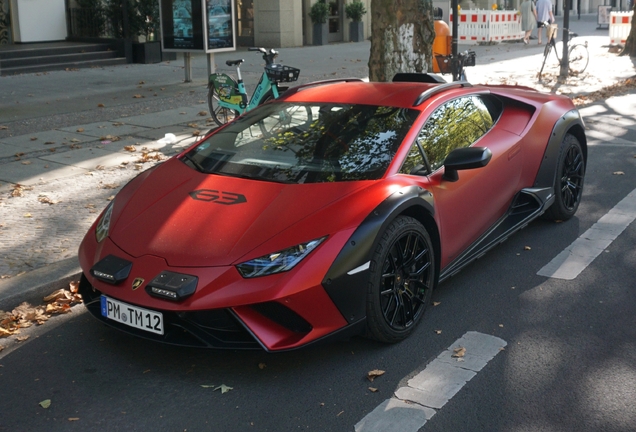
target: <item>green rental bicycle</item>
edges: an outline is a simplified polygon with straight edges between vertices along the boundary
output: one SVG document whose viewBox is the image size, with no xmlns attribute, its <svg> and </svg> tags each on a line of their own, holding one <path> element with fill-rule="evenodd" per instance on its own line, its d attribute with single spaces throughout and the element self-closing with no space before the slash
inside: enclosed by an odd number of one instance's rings
<svg viewBox="0 0 636 432">
<path fill-rule="evenodd" d="M 223 125 L 231 121 L 236 117 L 271 99 L 279 98 L 280 93 L 288 89 L 278 85 L 282 82 L 292 82 L 297 80 L 300 73 L 299 69 L 273 62 L 279 53 L 273 49 L 260 48 L 249 48 L 249 51 L 258 51 L 262 53 L 265 61 L 265 69 L 249 101 L 239 66 L 245 61 L 242 59 L 225 61 L 228 66 L 236 66 L 237 80 L 224 73 L 215 73 L 210 75 L 208 86 L 208 104 L 211 116 L 219 126 Z"/>
</svg>

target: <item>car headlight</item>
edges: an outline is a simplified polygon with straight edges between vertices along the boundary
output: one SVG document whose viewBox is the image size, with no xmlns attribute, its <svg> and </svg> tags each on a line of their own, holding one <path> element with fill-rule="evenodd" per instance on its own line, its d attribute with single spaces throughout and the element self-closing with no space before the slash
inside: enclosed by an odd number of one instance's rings
<svg viewBox="0 0 636 432">
<path fill-rule="evenodd" d="M 97 242 L 100 243 L 103 239 L 107 237 L 109 230 L 114 202 L 114 199 L 107 207 L 100 218 L 97 224 L 95 232 Z"/>
<path fill-rule="evenodd" d="M 324 241 L 327 237 L 324 237 L 294 246 L 278 252 L 272 253 L 247 261 L 236 266 L 241 275 L 245 278 L 250 278 L 264 276 L 291 270 L 296 265 Z"/>
</svg>

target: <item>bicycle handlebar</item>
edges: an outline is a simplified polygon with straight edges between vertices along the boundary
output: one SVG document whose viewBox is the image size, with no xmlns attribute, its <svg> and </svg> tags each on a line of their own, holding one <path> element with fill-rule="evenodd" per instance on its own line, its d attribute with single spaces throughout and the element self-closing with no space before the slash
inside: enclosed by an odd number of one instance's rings
<svg viewBox="0 0 636 432">
<path fill-rule="evenodd" d="M 266 65 L 270 65 L 274 63 L 275 58 L 278 56 L 279 52 L 273 49 L 273 48 L 268 51 L 266 48 L 260 47 L 250 47 L 249 46 L 248 51 L 258 51 L 260 52 L 264 55 L 262 56 L 266 63 Z"/>
</svg>

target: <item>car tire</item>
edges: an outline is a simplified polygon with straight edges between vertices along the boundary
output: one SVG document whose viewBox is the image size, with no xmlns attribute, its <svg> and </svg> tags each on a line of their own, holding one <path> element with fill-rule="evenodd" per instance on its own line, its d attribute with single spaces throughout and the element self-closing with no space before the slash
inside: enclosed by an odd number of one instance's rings
<svg viewBox="0 0 636 432">
<path fill-rule="evenodd" d="M 399 215 L 384 231 L 378 243 L 370 263 L 370 276 L 366 306 L 367 320 L 366 337 L 379 341 L 389 343 L 399 342 L 407 337 L 421 320 L 428 305 L 436 282 L 436 274 L 435 255 L 431 238 L 423 225 L 413 218 Z"/>
<path fill-rule="evenodd" d="M 566 134 L 561 144 L 554 187 L 555 201 L 544 214 L 544 218 L 559 221 L 564 221 L 570 219 L 576 212 L 581 200 L 583 188 L 585 172 L 585 160 L 581 145 L 577 138 L 570 134 Z"/>
</svg>

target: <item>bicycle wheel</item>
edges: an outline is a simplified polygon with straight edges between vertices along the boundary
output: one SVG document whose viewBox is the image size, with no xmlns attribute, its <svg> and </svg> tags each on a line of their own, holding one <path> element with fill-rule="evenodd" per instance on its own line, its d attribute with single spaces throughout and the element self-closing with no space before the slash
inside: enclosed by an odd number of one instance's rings
<svg viewBox="0 0 636 432">
<path fill-rule="evenodd" d="M 208 103 L 209 109 L 211 116 L 216 123 L 221 126 L 233 120 L 240 114 L 238 111 L 224 107 L 219 105 L 218 91 L 215 86 L 210 86 L 208 94 Z"/>
<path fill-rule="evenodd" d="M 578 44 L 571 47 L 568 52 L 569 70 L 572 75 L 577 75 L 583 73 L 587 66 L 589 61 L 589 56 L 587 48 L 582 45 Z"/>
</svg>

